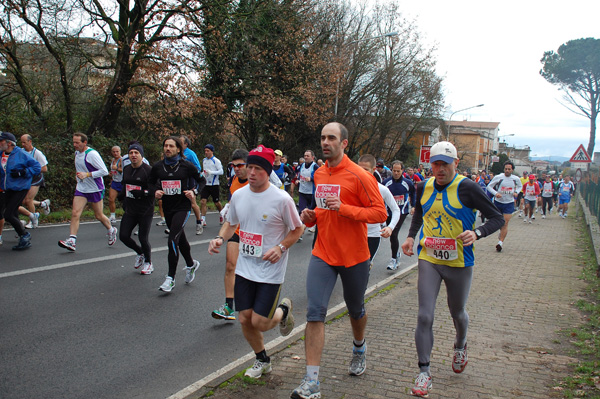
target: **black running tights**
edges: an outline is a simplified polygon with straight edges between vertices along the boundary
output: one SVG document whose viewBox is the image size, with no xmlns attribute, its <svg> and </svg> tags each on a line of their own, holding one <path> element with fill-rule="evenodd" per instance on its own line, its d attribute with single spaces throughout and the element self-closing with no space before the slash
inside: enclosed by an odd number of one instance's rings
<svg viewBox="0 0 600 399">
<path fill-rule="evenodd" d="M 146 262 L 151 263 L 151 246 L 148 239 L 153 217 L 152 213 L 145 215 L 133 215 L 125 213 L 121 219 L 120 228 L 120 233 L 119 238 L 126 246 L 135 251 L 138 255 L 143 254 Z M 138 236 L 140 245 L 131 237 L 133 230 L 139 224 L 139 229 Z"/>
<path fill-rule="evenodd" d="M 180 253 L 185 260 L 187 266 L 193 266 L 193 259 L 191 255 L 191 248 L 185 234 L 184 227 L 190 216 L 190 211 L 178 211 L 174 213 L 165 213 L 165 217 L 167 225 L 170 231 L 168 239 L 168 263 L 169 267 L 168 276 L 174 278 L 175 276 Z"/>
</svg>

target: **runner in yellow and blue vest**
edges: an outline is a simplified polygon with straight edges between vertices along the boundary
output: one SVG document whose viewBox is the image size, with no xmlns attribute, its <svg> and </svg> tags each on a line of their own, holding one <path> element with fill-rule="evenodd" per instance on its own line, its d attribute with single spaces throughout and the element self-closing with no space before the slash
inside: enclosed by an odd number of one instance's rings
<svg viewBox="0 0 600 399">
<path fill-rule="evenodd" d="M 416 206 L 408 237 L 402 246 L 403 253 L 412 257 L 415 237 L 419 234 L 418 256 L 418 295 L 419 305 L 418 320 L 415 337 L 420 372 L 411 391 L 416 396 L 426 396 L 431 388 L 430 358 L 433 345 L 433 322 L 436 300 L 443 280 L 446 286 L 449 308 L 456 330 L 452 368 L 455 373 L 461 373 L 467 365 L 466 338 L 469 318 L 465 308 L 471 285 L 474 261 L 473 243 L 478 239 L 489 235 L 501 228 L 504 223 L 503 217 L 477 183 L 456 173 L 456 168 L 459 162 L 456 149 L 450 142 L 439 142 L 432 146 L 430 155 L 433 177 L 424 182 L 418 183 L 416 189 Z M 475 228 L 476 214 L 477 209 L 488 219 L 485 224 Z"/>
</svg>

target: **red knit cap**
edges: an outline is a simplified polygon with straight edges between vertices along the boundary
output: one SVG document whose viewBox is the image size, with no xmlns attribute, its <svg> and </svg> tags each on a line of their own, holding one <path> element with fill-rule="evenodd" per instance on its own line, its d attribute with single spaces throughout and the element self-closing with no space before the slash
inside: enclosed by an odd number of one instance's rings
<svg viewBox="0 0 600 399">
<path fill-rule="evenodd" d="M 266 170 L 267 174 L 271 174 L 273 168 L 273 164 L 275 157 L 274 151 L 270 148 L 268 148 L 260 144 L 258 147 L 249 152 L 247 159 L 247 164 L 255 164 Z"/>
</svg>

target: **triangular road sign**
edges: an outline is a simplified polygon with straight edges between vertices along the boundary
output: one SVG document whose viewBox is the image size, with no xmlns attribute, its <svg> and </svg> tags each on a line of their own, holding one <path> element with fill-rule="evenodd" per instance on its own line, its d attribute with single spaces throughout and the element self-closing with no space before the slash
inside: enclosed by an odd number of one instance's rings
<svg viewBox="0 0 600 399">
<path fill-rule="evenodd" d="M 583 145 L 581 144 L 575 152 L 569 161 L 569 162 L 573 162 L 590 163 L 591 159 L 588 154 Z"/>
</svg>

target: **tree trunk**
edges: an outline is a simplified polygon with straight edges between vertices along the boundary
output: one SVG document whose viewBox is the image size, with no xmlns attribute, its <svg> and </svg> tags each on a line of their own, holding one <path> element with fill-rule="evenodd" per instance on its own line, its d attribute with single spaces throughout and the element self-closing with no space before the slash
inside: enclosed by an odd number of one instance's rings
<svg viewBox="0 0 600 399">
<path fill-rule="evenodd" d="M 587 149 L 588 154 L 592 159 L 594 154 L 593 152 L 595 147 L 596 122 L 597 114 L 596 107 L 592 107 L 591 111 L 590 124 L 590 137 Z"/>
<path fill-rule="evenodd" d="M 131 50 L 130 45 L 124 45 L 118 50 L 117 60 L 118 64 L 115 70 L 115 75 L 112 83 L 104 98 L 100 109 L 96 116 L 92 121 L 87 130 L 86 135 L 91 136 L 96 133 L 100 133 L 106 137 L 116 137 L 117 134 L 116 129 L 118 119 L 123 103 L 123 99 L 128 92 L 135 70 L 131 67 L 128 56 Z"/>
</svg>

